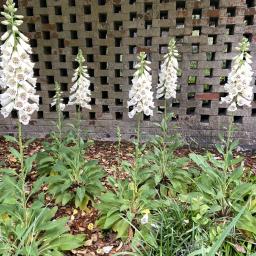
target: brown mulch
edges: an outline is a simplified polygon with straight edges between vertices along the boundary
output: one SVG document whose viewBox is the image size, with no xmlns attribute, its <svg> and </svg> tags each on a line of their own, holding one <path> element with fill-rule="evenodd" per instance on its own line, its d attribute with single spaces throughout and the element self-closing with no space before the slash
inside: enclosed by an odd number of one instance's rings
<svg viewBox="0 0 256 256">
<path fill-rule="evenodd" d="M 83 212 L 68 205 L 64 207 L 60 206 L 56 217 L 67 216 L 69 219 L 68 224 L 70 228 L 70 232 L 73 234 L 86 234 L 86 239 L 85 246 L 73 251 L 65 255 L 85 255 L 89 256 L 102 255 L 113 255 L 114 253 L 128 250 L 129 246 L 122 243 L 122 241 L 115 239 L 115 234 L 111 232 L 103 232 L 94 224 L 98 218 L 98 213 L 96 209 L 90 206 L 87 212 Z M 117 143 L 109 142 L 96 141 L 93 146 L 90 147 L 85 157 L 88 159 L 97 159 L 108 175 L 115 176 L 120 179 L 125 179 L 127 175 L 118 168 L 118 163 L 123 160 L 128 161 L 133 161 L 132 153 L 134 152 L 134 145 L 128 142 L 122 142 L 120 151 L 119 162 L 117 156 Z M 19 165 L 14 157 L 9 152 L 9 147 L 14 145 L 11 143 L 7 143 L 4 139 L 0 137 L 0 164 L 5 167 L 18 169 Z M 256 176 L 256 156 L 246 153 L 239 153 L 245 157 L 245 165 L 250 168 Z M 35 140 L 26 150 L 26 155 L 31 155 L 39 151 L 42 147 L 42 140 Z M 187 156 L 192 150 L 188 148 L 182 148 L 176 151 L 176 156 Z M 101 249 L 106 246 L 114 246 L 110 254 L 104 254 Z M 37 176 L 35 170 L 33 170 L 30 176 L 31 183 L 35 180 Z M 206 149 L 194 150 L 199 153 L 204 153 Z M 107 185 L 103 179 L 103 183 L 106 187 Z M 213 151 L 217 156 L 219 155 Z"/>
</svg>

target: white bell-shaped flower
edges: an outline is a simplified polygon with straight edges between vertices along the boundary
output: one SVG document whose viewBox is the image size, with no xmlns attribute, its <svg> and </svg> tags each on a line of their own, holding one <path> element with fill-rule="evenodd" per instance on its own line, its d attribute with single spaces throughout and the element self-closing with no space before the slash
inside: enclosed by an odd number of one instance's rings
<svg viewBox="0 0 256 256">
<path fill-rule="evenodd" d="M 77 69 L 75 71 L 72 80 L 73 84 L 74 83 L 70 90 L 71 94 L 69 98 L 69 105 L 78 105 L 83 108 L 91 109 L 90 101 L 91 101 L 90 81 L 89 79 L 90 77 L 88 73 L 87 66 L 83 65 L 85 61 L 84 56 L 83 58 L 82 50 L 80 49 L 76 58 L 76 62 L 77 61 L 79 65 Z"/>
<path fill-rule="evenodd" d="M 138 62 L 136 66 L 134 67 L 137 69 L 135 73 L 134 74 L 132 81 L 132 87 L 129 93 L 128 107 L 132 107 L 132 109 L 128 114 L 129 118 L 133 118 L 136 113 L 141 113 L 142 111 L 145 115 L 149 116 L 153 116 L 153 110 L 154 106 L 153 97 L 153 92 L 151 91 L 152 87 L 152 77 L 150 73 L 151 69 L 149 66 L 151 62 L 146 60 L 147 55 L 143 52 L 142 51 L 138 57 Z"/>
<path fill-rule="evenodd" d="M 176 43 L 174 39 L 171 39 L 169 43 L 168 49 L 168 53 L 164 56 L 164 60 L 162 64 L 161 63 L 161 68 L 159 76 L 159 83 L 157 87 L 157 93 L 156 98 L 158 99 L 164 97 L 165 99 L 176 98 L 177 83 L 178 77 L 178 62 L 177 57 L 179 56 L 178 52 L 176 48 Z"/>
<path fill-rule="evenodd" d="M 228 111 L 236 111 L 238 106 L 246 106 L 250 107 L 253 99 L 253 87 L 251 83 L 253 79 L 253 73 L 251 65 L 252 63 L 252 56 L 248 53 L 250 46 L 249 40 L 244 37 L 242 41 L 237 49 L 241 53 L 234 58 L 234 63 L 231 70 L 230 74 L 228 76 L 228 81 L 225 85 L 224 88 L 228 95 L 221 98 L 221 103 L 225 103 L 229 104 Z"/>
<path fill-rule="evenodd" d="M 29 39 L 18 30 L 18 27 L 23 23 L 22 16 L 16 14 L 17 9 L 13 0 L 7 0 L 4 6 L 4 12 L 1 13 L 6 19 L 1 23 L 7 26 L 7 31 L 2 35 L 1 39 L 3 43 L 0 48 L 1 52 L 0 70 L 0 85 L 4 91 L 0 96 L 0 102 L 2 106 L 1 113 L 5 118 L 9 116 L 12 110 L 17 110 L 19 121 L 26 126 L 29 122 L 32 114 L 39 109 L 39 96 L 34 94 L 37 92 L 35 88 L 36 84 L 36 80 L 33 76 L 33 71 L 34 63 L 31 62 L 30 55 L 32 52 L 31 48 L 29 44 Z"/>
</svg>

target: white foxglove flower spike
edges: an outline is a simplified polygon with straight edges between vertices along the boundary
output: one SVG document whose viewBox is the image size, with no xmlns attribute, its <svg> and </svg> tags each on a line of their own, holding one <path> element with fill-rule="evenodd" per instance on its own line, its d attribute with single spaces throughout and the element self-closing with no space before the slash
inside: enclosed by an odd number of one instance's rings
<svg viewBox="0 0 256 256">
<path fill-rule="evenodd" d="M 157 93 L 156 98 L 158 99 L 164 97 L 165 99 L 176 98 L 177 83 L 178 77 L 178 62 L 177 57 L 179 56 L 178 52 L 176 48 L 176 43 L 174 39 L 171 39 L 168 46 L 168 53 L 164 56 L 164 60 L 162 64 L 161 65 L 161 70 L 159 76 L 159 83 L 157 87 Z"/>
<path fill-rule="evenodd" d="M 1 113 L 5 118 L 9 116 L 12 110 L 17 110 L 19 121 L 26 126 L 29 122 L 32 114 L 39 109 L 39 96 L 34 94 L 37 92 L 35 88 L 36 84 L 36 80 L 33 76 L 33 70 L 34 64 L 31 62 L 29 54 L 32 53 L 28 38 L 17 29 L 23 23 L 22 18 L 24 17 L 20 15 L 16 15 L 17 9 L 13 0 L 7 0 L 4 6 L 4 12 L 0 13 L 6 18 L 1 23 L 7 26 L 7 31 L 2 35 L 1 39 L 3 43 L 0 48 L 1 52 L 0 70 L 0 85 L 5 91 L 0 96 L 0 103 L 2 106 Z"/>
<path fill-rule="evenodd" d="M 151 91 L 152 87 L 152 77 L 150 73 L 151 69 L 149 66 L 151 62 L 146 60 L 147 56 L 145 52 L 141 52 L 139 56 L 138 57 L 138 62 L 136 66 L 134 67 L 137 69 L 135 73 L 134 74 L 132 81 L 132 87 L 129 93 L 128 107 L 133 107 L 133 108 L 128 114 L 129 118 L 133 118 L 136 113 L 141 113 L 142 111 L 145 115 L 149 116 L 153 116 L 153 110 L 154 106 L 153 97 L 153 92 Z"/>
<path fill-rule="evenodd" d="M 81 49 L 80 48 L 77 56 L 76 59 L 79 65 L 77 69 L 75 71 L 72 80 L 73 84 L 74 83 L 70 90 L 71 94 L 69 98 L 69 105 L 78 105 L 83 108 L 91 109 L 90 101 L 91 101 L 90 81 L 89 79 L 90 77 L 88 73 L 87 66 L 83 65 L 85 61 L 83 54 Z"/>
<path fill-rule="evenodd" d="M 253 79 L 253 73 L 251 65 L 252 63 L 251 56 L 248 52 L 250 47 L 250 44 L 247 38 L 243 38 L 242 42 L 238 45 L 240 46 L 235 49 L 240 51 L 240 54 L 235 57 L 233 61 L 234 61 L 231 71 L 228 77 L 228 81 L 225 85 L 224 88 L 228 95 L 221 98 L 221 103 L 225 103 L 229 104 L 228 111 L 236 111 L 238 106 L 246 106 L 250 107 L 253 99 L 253 87 L 251 83 Z"/>
<path fill-rule="evenodd" d="M 53 100 L 51 104 L 51 106 L 55 106 L 56 104 L 57 112 L 61 111 L 64 111 L 66 106 L 63 102 L 63 100 L 61 88 L 59 83 L 57 82 L 55 82 L 55 94 L 53 98 Z"/>
</svg>

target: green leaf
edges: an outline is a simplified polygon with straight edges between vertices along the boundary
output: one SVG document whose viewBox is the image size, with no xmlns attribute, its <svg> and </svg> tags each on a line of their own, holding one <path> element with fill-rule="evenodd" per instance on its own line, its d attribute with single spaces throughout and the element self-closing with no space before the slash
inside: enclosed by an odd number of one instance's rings
<svg viewBox="0 0 256 256">
<path fill-rule="evenodd" d="M 49 246 L 52 248 L 58 248 L 59 250 L 66 251 L 72 250 L 77 248 L 83 245 L 84 239 L 85 241 L 85 236 L 83 235 L 75 235 L 75 236 L 70 234 L 67 234 L 63 235 L 59 238 L 54 241 L 49 243 Z"/>
<path fill-rule="evenodd" d="M 246 206 L 244 206 L 237 215 L 227 226 L 222 233 L 219 239 L 215 242 L 210 251 L 208 255 L 209 256 L 215 256 L 219 249 L 222 245 L 227 236 L 229 235 L 231 231 L 236 225 L 240 218 L 244 212 L 246 208 Z"/>
<path fill-rule="evenodd" d="M 128 221 L 124 219 L 122 219 L 116 223 L 113 227 L 113 229 L 116 233 L 117 231 L 117 238 L 126 238 L 128 236 L 128 232 L 130 225 Z"/>
<path fill-rule="evenodd" d="M 21 155 L 20 154 L 15 148 L 11 147 L 9 148 L 11 149 L 9 149 L 11 153 L 14 157 L 20 161 L 21 159 Z"/>
<path fill-rule="evenodd" d="M 4 137 L 7 142 L 18 143 L 17 139 L 13 136 L 8 135 L 4 135 Z"/>
</svg>

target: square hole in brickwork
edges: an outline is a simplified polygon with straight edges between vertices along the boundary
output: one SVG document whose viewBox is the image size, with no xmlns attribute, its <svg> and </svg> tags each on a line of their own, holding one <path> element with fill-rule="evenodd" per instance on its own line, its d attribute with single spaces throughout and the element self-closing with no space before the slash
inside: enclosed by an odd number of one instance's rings
<svg viewBox="0 0 256 256">
<path fill-rule="evenodd" d="M 152 37 L 145 37 L 144 40 L 144 46 L 152 46 Z"/>
<path fill-rule="evenodd" d="M 70 23 L 76 23 L 77 19 L 76 21 L 76 14 L 70 14 Z"/>
<path fill-rule="evenodd" d="M 227 115 L 227 108 L 219 108 L 218 110 L 218 114 L 219 116 L 223 116 Z"/>
<path fill-rule="evenodd" d="M 197 81 L 197 76 L 190 75 L 189 77 L 188 75 L 188 81 L 187 81 L 189 85 L 195 85 Z"/>
<path fill-rule="evenodd" d="M 86 47 L 90 47 L 89 48 L 93 47 L 93 45 L 92 38 L 87 38 L 85 39 L 86 43 Z"/>
<path fill-rule="evenodd" d="M 115 47 L 121 47 L 122 39 L 123 38 L 115 38 Z"/>
<path fill-rule="evenodd" d="M 192 44 L 192 53 L 194 54 L 199 53 L 199 48 L 200 44 L 199 43 L 196 43 Z"/>
<path fill-rule="evenodd" d="M 169 35 L 169 28 L 167 27 L 161 27 L 160 30 L 160 36 L 163 37 L 168 37 Z"/>
<path fill-rule="evenodd" d="M 88 68 L 88 73 L 90 77 L 93 77 L 94 75 L 94 69 L 90 68 Z"/>
<path fill-rule="evenodd" d="M 210 7 L 213 9 L 219 9 L 219 0 L 210 0 Z"/>
<path fill-rule="evenodd" d="M 243 117 L 241 116 L 234 116 L 233 118 L 233 122 L 237 124 L 242 124 L 243 122 Z"/>
<path fill-rule="evenodd" d="M 84 8 L 84 14 L 86 15 L 90 15 L 91 13 L 91 5 L 85 5 Z"/>
<path fill-rule="evenodd" d="M 63 118 L 65 119 L 69 119 L 69 112 L 65 111 L 63 111 Z"/>
<path fill-rule="evenodd" d="M 44 119 L 44 115 L 43 111 L 38 111 L 37 114 L 37 118 L 40 119 Z"/>
<path fill-rule="evenodd" d="M 76 1 L 74 0 L 69 0 L 69 6 L 76 6 Z"/>
<path fill-rule="evenodd" d="M 60 69 L 60 76 L 65 77 L 69 76 L 68 75 L 67 69 Z"/>
<path fill-rule="evenodd" d="M 251 111 L 251 116 L 254 116 L 255 118 L 256 114 L 256 108 L 253 108 Z"/>
<path fill-rule="evenodd" d="M 188 92 L 187 97 L 188 100 L 194 100 L 195 98 L 195 92 Z"/>
<path fill-rule="evenodd" d="M 213 68 L 205 68 L 204 71 L 204 77 L 212 77 L 213 75 Z"/>
<path fill-rule="evenodd" d="M 11 115 L 12 118 L 17 119 L 18 118 L 18 114 L 16 110 L 12 110 Z"/>
<path fill-rule="evenodd" d="M 186 113 L 188 115 L 194 115 L 195 113 L 196 108 L 194 107 L 190 107 L 192 108 L 187 108 Z"/>
<path fill-rule="evenodd" d="M 41 84 L 40 83 L 36 83 L 36 91 L 41 91 Z"/>
<path fill-rule="evenodd" d="M 100 62 L 100 69 L 103 70 L 107 70 L 108 68 L 108 63 L 106 62 Z"/>
<path fill-rule="evenodd" d="M 114 91 L 117 92 L 122 92 L 122 88 L 121 90 L 120 84 L 114 84 Z"/>
<path fill-rule="evenodd" d="M 246 0 L 246 4 L 248 8 L 251 8 L 255 6 L 255 0 Z"/>
<path fill-rule="evenodd" d="M 204 84 L 203 87 L 203 92 L 211 92 L 212 90 L 212 85 L 206 84 Z"/>
<path fill-rule="evenodd" d="M 190 61 L 190 69 L 197 69 L 198 67 L 198 61 Z"/>
<path fill-rule="evenodd" d="M 205 123 L 209 123 L 209 115 L 201 115 L 200 118 L 200 122 Z"/>
<path fill-rule="evenodd" d="M 221 76 L 220 79 L 220 85 L 225 85 L 227 82 L 228 78 L 225 76 Z"/>
<path fill-rule="evenodd" d="M 56 23 L 56 28 L 57 32 L 59 32 L 63 31 L 63 23 Z"/>
<path fill-rule="evenodd" d="M 146 121 L 150 121 L 150 116 L 148 116 L 144 114 L 143 116 L 143 120 Z"/>
<path fill-rule="evenodd" d="M 223 60 L 222 67 L 224 69 L 231 69 L 232 61 L 233 60 Z"/>
<path fill-rule="evenodd" d="M 205 108 L 211 108 L 211 100 L 203 100 L 202 103 L 202 107 Z"/>
<path fill-rule="evenodd" d="M 160 19 L 168 19 L 168 11 L 166 10 L 160 10 Z"/>
<path fill-rule="evenodd" d="M 40 75 L 40 70 L 38 68 L 34 68 L 33 70 L 34 74 L 35 77 L 39 77 Z"/>
<path fill-rule="evenodd" d="M 131 12 L 130 15 L 130 21 L 135 21 L 137 17 L 137 12 Z"/>
<path fill-rule="evenodd" d="M 52 62 L 48 61 L 46 61 L 45 64 L 45 68 L 48 69 L 52 69 Z"/>
<path fill-rule="evenodd" d="M 96 99 L 95 98 L 91 98 L 90 105 L 92 105 L 92 106 L 96 104 Z"/>
<path fill-rule="evenodd" d="M 115 77 L 122 77 L 122 73 L 120 69 L 116 69 L 115 72 Z"/>
<path fill-rule="evenodd" d="M 50 32 L 48 31 L 44 31 L 42 32 L 43 36 L 43 39 L 46 40 L 50 40 L 51 39 Z"/>
<path fill-rule="evenodd" d="M 109 106 L 107 105 L 102 105 L 102 112 L 105 113 L 109 113 L 110 111 Z"/>
<path fill-rule="evenodd" d="M 40 16 L 41 20 L 41 23 L 44 24 L 49 24 L 49 16 L 47 15 L 42 15 Z"/>
<path fill-rule="evenodd" d="M 129 54 L 135 54 L 136 52 L 136 45 L 129 45 Z"/>
<path fill-rule="evenodd" d="M 228 24 L 230 25 L 226 25 L 227 32 L 225 33 L 228 35 L 234 35 L 235 29 L 235 25 L 233 24 Z"/>
<path fill-rule="evenodd" d="M 144 24 L 144 28 L 148 30 L 150 30 L 152 27 L 152 20 L 146 20 Z"/>
<path fill-rule="evenodd" d="M 30 45 L 32 48 L 36 48 L 38 46 L 37 41 L 36 39 L 30 39 Z"/>
<path fill-rule="evenodd" d="M 176 10 L 182 11 L 183 10 L 186 8 L 186 1 L 184 0 L 180 0 L 182 1 L 176 1 Z"/>
<path fill-rule="evenodd" d="M 7 30 L 7 26 L 6 26 L 2 24 L 0 24 L 0 32 L 6 32 Z"/>
<path fill-rule="evenodd" d="M 218 17 L 210 17 L 209 20 L 209 26 L 212 27 L 217 27 L 218 25 L 218 19 L 219 21 Z"/>
<path fill-rule="evenodd" d="M 107 30 L 99 30 L 98 33 L 100 39 L 107 39 Z"/>
<path fill-rule="evenodd" d="M 94 91 L 94 84 L 92 82 L 89 87 L 90 91 Z"/>
<path fill-rule="evenodd" d="M 90 22 L 85 22 L 84 25 L 85 31 L 92 31 L 92 23 Z"/>
<path fill-rule="evenodd" d="M 55 15 L 62 15 L 62 10 L 61 6 L 56 6 L 54 7 L 55 13 Z"/>
<path fill-rule="evenodd" d="M 38 62 L 39 60 L 38 54 L 31 54 L 31 58 L 32 62 Z"/>
<path fill-rule="evenodd" d="M 207 61 L 214 61 L 215 59 L 215 57 L 216 53 L 214 52 L 208 52 L 207 51 L 206 56 Z"/>
<path fill-rule="evenodd" d="M 42 105 L 43 104 L 43 100 L 42 97 L 39 97 L 39 105 Z"/>
<path fill-rule="evenodd" d="M 99 22 L 106 22 L 107 20 L 107 14 L 105 13 L 99 13 Z"/>
<path fill-rule="evenodd" d="M 92 54 L 87 54 L 87 62 L 89 63 L 94 62 L 94 55 Z"/>
<path fill-rule="evenodd" d="M 27 23 L 28 32 L 35 32 L 35 24 L 31 23 Z"/>
<path fill-rule="evenodd" d="M 185 26 L 185 18 L 176 18 L 176 28 L 178 29 L 186 27 Z"/>
<path fill-rule="evenodd" d="M 115 105 L 118 106 L 122 106 L 123 104 L 123 100 L 121 99 L 115 99 Z"/>
<path fill-rule="evenodd" d="M 29 16 L 33 16 L 34 14 L 33 7 L 27 7 L 26 10 L 26 15 Z"/>
<path fill-rule="evenodd" d="M 46 76 L 47 83 L 50 84 L 54 84 L 55 83 L 54 76 Z"/>
<path fill-rule="evenodd" d="M 52 48 L 49 46 L 45 46 L 44 48 L 43 46 L 44 54 L 49 55 L 53 54 L 52 53 Z"/>
<path fill-rule="evenodd" d="M 192 19 L 197 19 L 197 20 L 201 19 L 202 15 L 202 9 L 193 9 L 192 15 Z"/>
<path fill-rule="evenodd" d="M 89 119 L 91 120 L 95 120 L 96 118 L 96 113 L 94 112 L 89 112 Z"/>
<path fill-rule="evenodd" d="M 192 29 L 192 36 L 200 36 L 201 34 L 201 30 L 202 28 L 198 26 L 194 27 Z"/>
<path fill-rule="evenodd" d="M 114 30 L 119 31 L 121 31 L 123 28 L 123 22 L 121 21 L 115 21 L 114 24 Z"/>
<path fill-rule="evenodd" d="M 247 15 L 244 17 L 244 21 L 245 25 L 250 26 L 248 25 L 253 25 L 254 23 L 254 16 L 252 15 Z"/>
<path fill-rule="evenodd" d="M 121 5 L 119 4 L 114 4 L 113 7 L 113 12 L 116 13 L 120 13 L 121 11 Z"/>
<path fill-rule="evenodd" d="M 208 45 L 213 45 L 217 43 L 217 35 L 208 35 Z"/>
<path fill-rule="evenodd" d="M 227 10 L 227 16 L 230 17 L 235 17 L 236 15 L 236 7 L 228 7 Z"/>
<path fill-rule="evenodd" d="M 152 10 L 153 8 L 153 4 L 151 3 L 144 3 L 144 12 L 148 12 Z"/>
<path fill-rule="evenodd" d="M 224 43 L 224 53 L 228 53 L 232 52 L 232 43 L 226 42 L 228 43 Z"/>
<path fill-rule="evenodd" d="M 106 4 L 106 0 L 98 0 L 98 5 L 105 5 Z"/>
<path fill-rule="evenodd" d="M 40 7 L 45 8 L 47 7 L 47 1 L 45 0 L 40 0 Z"/>
<path fill-rule="evenodd" d="M 136 3 L 136 0 L 129 0 L 129 4 L 132 5 Z"/>
<path fill-rule="evenodd" d="M 100 49 L 100 55 L 107 55 L 108 49 L 108 47 L 106 46 L 100 46 L 99 51 Z"/>
<path fill-rule="evenodd" d="M 61 91 L 68 91 L 68 84 L 66 83 L 60 83 L 61 89 Z"/>
<path fill-rule="evenodd" d="M 174 108 L 179 108 L 180 107 L 180 103 L 178 99 L 173 99 L 172 106 Z"/>
<path fill-rule="evenodd" d="M 100 79 L 102 85 L 107 85 L 108 84 L 108 77 L 107 76 L 101 76 Z M 101 95 L 107 95 L 105 94 L 106 92 L 104 92 L 104 94 Z M 102 92 L 103 93 L 103 92 Z"/>
<path fill-rule="evenodd" d="M 137 29 L 136 28 L 133 28 L 129 29 L 129 35 L 132 39 L 133 38 L 137 37 Z"/>
<path fill-rule="evenodd" d="M 74 45 L 71 49 L 72 55 L 77 55 L 79 50 L 79 47 L 75 46 Z"/>
<path fill-rule="evenodd" d="M 64 48 L 65 46 L 64 39 L 58 39 L 58 48 Z"/>
<path fill-rule="evenodd" d="M 252 42 L 253 37 L 252 33 L 244 33 L 243 36 L 248 39 L 249 42 Z"/>
<path fill-rule="evenodd" d="M 184 36 L 176 36 L 176 42 L 177 44 L 181 44 L 184 43 Z"/>
<path fill-rule="evenodd" d="M 59 61 L 62 62 L 66 62 L 66 55 L 61 54 L 60 56 L 59 54 Z"/>
<path fill-rule="evenodd" d="M 122 120 L 123 118 L 123 113 L 121 112 L 115 112 L 115 116 L 116 120 Z"/>
</svg>

